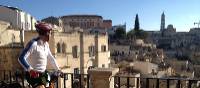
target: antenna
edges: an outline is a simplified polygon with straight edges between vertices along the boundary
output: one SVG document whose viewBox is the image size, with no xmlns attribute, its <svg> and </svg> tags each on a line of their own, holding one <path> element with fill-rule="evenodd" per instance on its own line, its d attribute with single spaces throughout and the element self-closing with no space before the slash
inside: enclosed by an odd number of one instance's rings
<svg viewBox="0 0 200 88">
<path fill-rule="evenodd" d="M 194 22 L 194 26 L 195 25 L 197 24 L 199 29 L 200 24 L 200 21 L 198 22 Z"/>
</svg>

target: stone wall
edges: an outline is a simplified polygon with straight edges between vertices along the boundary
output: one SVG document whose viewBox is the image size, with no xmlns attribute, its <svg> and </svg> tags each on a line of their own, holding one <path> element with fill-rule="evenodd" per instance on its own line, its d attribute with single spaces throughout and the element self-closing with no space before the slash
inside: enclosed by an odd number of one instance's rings
<svg viewBox="0 0 200 88">
<path fill-rule="evenodd" d="M 18 69 L 22 69 L 21 65 L 18 63 L 18 58 L 22 49 L 22 47 L 0 47 L 0 70 L 9 70 L 16 71 Z"/>
<path fill-rule="evenodd" d="M 98 47 L 98 51 L 97 49 L 98 54 L 97 58 L 98 56 L 97 60 L 98 58 L 98 67 L 101 67 L 99 68 L 103 67 L 107 68 L 110 66 L 108 66 L 110 62 L 109 58 L 110 60 L 110 50 L 108 48 L 108 36 L 103 35 L 99 35 L 98 38 L 97 44 L 96 44 Z M 103 46 L 105 46 L 105 50 L 103 50 Z"/>
<path fill-rule="evenodd" d="M 138 70 L 143 74 L 150 74 L 152 72 L 153 68 L 156 73 L 158 69 L 158 65 L 148 62 L 137 61 L 135 62 L 134 63 L 133 68 Z M 142 67 L 142 68 L 141 69 L 141 67 Z"/>
<path fill-rule="evenodd" d="M 120 70 L 116 68 L 96 68 L 94 69 L 89 70 L 88 74 L 89 74 L 91 78 L 90 77 L 91 82 L 90 80 L 91 84 L 91 88 L 114 88 L 114 77 L 112 77 L 116 75 L 115 74 Z"/>
<path fill-rule="evenodd" d="M 0 46 L 8 46 L 13 44 L 11 43 L 20 43 L 20 31 L 18 30 L 10 29 L 9 30 L 10 24 L 6 22 L 0 21 Z"/>
</svg>

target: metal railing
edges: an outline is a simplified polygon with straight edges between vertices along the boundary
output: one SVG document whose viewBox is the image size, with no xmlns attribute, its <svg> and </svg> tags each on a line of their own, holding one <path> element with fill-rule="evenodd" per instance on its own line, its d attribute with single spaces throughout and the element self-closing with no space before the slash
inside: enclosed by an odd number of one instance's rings
<svg viewBox="0 0 200 88">
<path fill-rule="evenodd" d="M 139 77 L 121 76 L 113 76 L 114 78 L 114 88 L 199 88 L 198 83 L 200 80 L 200 79 L 179 78 L 145 78 Z M 87 74 L 80 74 L 68 73 L 64 73 L 64 74 L 63 78 L 59 78 L 60 80 L 55 84 L 55 88 L 91 88 L 91 83 L 90 76 Z M 22 87 L 23 88 L 31 88 L 29 84 L 26 82 L 25 77 L 25 72 L 21 71 L 15 71 L 17 72 L 2 70 L 4 71 L 0 71 L 0 88 L 1 88 L 1 85 L 5 83 L 8 84 L 13 84 L 17 83 L 21 85 Z M 17 87 L 12 87 L 13 88 L 19 88 Z M 8 87 L 8 88 L 12 88 L 10 87 Z"/>
<path fill-rule="evenodd" d="M 114 76 L 114 87 L 117 88 L 200 88 L 199 83 L 198 85 L 198 81 L 200 81 L 200 79 L 196 79 L 182 78 L 148 78 L 136 77 L 120 76 Z"/>
<path fill-rule="evenodd" d="M 89 88 L 90 81 L 89 80 L 89 75 L 87 74 L 78 74 L 68 73 L 64 73 L 62 78 L 59 78 L 59 79 L 55 84 L 55 88 L 69 88 L 69 87 L 66 86 L 70 86 L 70 88 L 84 88 Z M 31 88 L 31 87 L 25 79 L 25 72 L 23 71 L 14 71 L 16 72 L 12 71 L 2 70 L 0 72 L 0 88 L 1 88 L 2 85 L 9 84 L 7 85 L 12 84 L 16 84 L 17 82 L 20 86 L 21 85 L 22 88 Z M 59 81 L 60 80 L 61 83 L 62 81 L 62 84 L 59 84 Z M 15 88 L 17 87 L 13 87 L 11 88 Z M 8 88 L 10 88 L 9 86 Z"/>
<path fill-rule="evenodd" d="M 67 85 L 66 81 L 67 83 L 68 81 L 72 83 L 69 83 L 72 85 L 68 85 L 69 86 L 71 86 L 71 88 L 91 88 L 89 86 L 90 82 L 90 80 L 89 82 L 90 76 L 87 74 L 80 74 L 68 73 L 64 73 L 64 76 L 62 80 L 63 82 L 63 88 L 67 88 Z"/>
<path fill-rule="evenodd" d="M 8 70 L 0 70 L 0 88 L 2 87 L 3 88 L 19 88 L 14 86 L 19 86 L 19 85 L 23 87 L 24 88 L 25 88 L 25 83 L 24 72 L 20 71 L 15 71 L 15 72 Z M 6 87 L 4 86 L 9 86 L 10 85 L 14 87 Z M 17 85 L 13 85 L 16 84 L 17 83 Z"/>
</svg>

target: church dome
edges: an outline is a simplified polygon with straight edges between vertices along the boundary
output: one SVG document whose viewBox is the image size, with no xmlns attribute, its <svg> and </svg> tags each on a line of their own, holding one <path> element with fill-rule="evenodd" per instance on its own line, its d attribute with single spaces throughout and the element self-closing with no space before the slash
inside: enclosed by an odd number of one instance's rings
<svg viewBox="0 0 200 88">
<path fill-rule="evenodd" d="M 172 24 L 169 24 L 167 27 L 167 29 L 174 29 Z"/>
</svg>

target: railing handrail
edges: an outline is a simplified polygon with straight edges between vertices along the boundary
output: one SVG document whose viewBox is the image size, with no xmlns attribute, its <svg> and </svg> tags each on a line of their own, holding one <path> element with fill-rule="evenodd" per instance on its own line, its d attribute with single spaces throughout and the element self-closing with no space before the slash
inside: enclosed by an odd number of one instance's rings
<svg viewBox="0 0 200 88">
<path fill-rule="evenodd" d="M 160 78 L 162 77 L 158 78 L 160 77 L 141 77 L 127 76 L 119 76 L 115 75 L 117 76 L 111 76 L 114 77 L 127 78 L 134 78 L 147 79 L 155 79 L 166 80 L 170 79 L 168 80 L 182 80 L 189 81 L 187 80 L 196 81 L 200 81 L 200 79 L 194 78 L 185 78 L 171 77 Z"/>
<path fill-rule="evenodd" d="M 160 79 L 160 80 L 166 80 L 169 79 L 169 80 L 192 80 L 192 81 L 200 81 L 200 78 L 181 78 L 181 77 L 166 77 L 164 78 L 164 77 L 135 77 L 135 76 L 124 76 L 124 75 L 116 75 L 111 77 L 121 77 L 121 78 L 141 78 L 141 79 L 147 79 L 148 78 L 148 79 Z M 9 72 L 8 76 L 10 74 L 11 71 L 12 73 L 16 73 L 16 72 L 22 73 L 26 71 L 22 71 L 20 70 L 20 71 L 15 71 L 14 72 L 10 70 L 0 70 L 0 72 L 4 73 L 3 72 Z M 65 72 L 63 74 L 68 75 L 68 74 L 75 74 L 75 73 L 65 73 Z M 89 75 L 89 74 L 77 74 L 77 75 Z M 2 71 L 4 71 L 2 72 Z"/>
<path fill-rule="evenodd" d="M 200 81 L 200 79 L 196 78 L 186 78 L 170 77 L 163 78 L 155 77 L 139 77 L 124 75 L 114 75 L 116 76 L 111 76 L 117 79 L 114 82 L 115 87 L 117 83 L 118 86 L 120 86 L 116 88 L 120 88 L 122 86 L 126 86 L 128 88 L 132 86 L 133 84 L 132 85 L 133 80 L 131 79 L 135 79 L 136 84 L 135 82 L 134 86 L 137 88 L 140 88 L 141 84 L 140 83 L 142 78 L 146 84 L 146 88 L 149 88 L 151 84 L 150 85 L 150 80 L 155 80 L 155 84 L 156 88 L 158 88 L 160 87 L 160 83 L 162 80 L 166 80 L 164 82 L 166 83 L 167 87 L 168 88 L 170 87 L 170 82 L 173 81 L 176 83 L 176 87 L 179 88 L 180 88 L 182 84 L 181 82 L 183 81 L 187 81 L 188 83 L 187 88 L 191 88 L 192 84 L 198 81 Z M 80 88 L 83 84 L 83 86 L 87 86 L 87 88 L 90 88 L 90 82 L 93 80 L 90 80 L 90 75 L 88 74 L 81 74 L 67 73 L 63 73 L 64 75 L 64 79 L 62 79 L 62 80 L 64 84 L 64 88 L 66 88 L 66 82 L 64 81 L 70 81 L 69 79 L 71 79 L 71 83 L 72 88 L 76 86 L 77 85 L 79 85 Z M 24 84 L 24 76 L 25 71 L 19 70 L 21 71 L 14 71 L 6 70 L 2 70 L 5 71 L 0 73 L 2 73 L 1 77 L 7 76 L 6 80 L 2 79 L 3 81 L 7 81 L 9 83 L 14 83 L 11 81 L 14 81 L 16 77 L 16 80 L 16 81 L 22 84 L 23 87 L 28 84 Z M 82 83 L 83 77 L 86 77 L 85 83 Z M 74 84 L 75 80 L 76 82 L 75 78 L 76 79 L 80 80 L 77 83 L 79 84 Z M 14 74 L 17 72 L 19 72 L 19 75 Z M 68 78 L 68 74 L 71 78 L 68 79 Z M 17 78 L 21 79 L 22 80 L 17 80 Z M 1 69 L 0 71 L 2 71 Z M 6 72 L 6 76 L 5 74 Z M 88 85 L 85 85 L 86 84 Z"/>
</svg>

